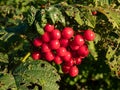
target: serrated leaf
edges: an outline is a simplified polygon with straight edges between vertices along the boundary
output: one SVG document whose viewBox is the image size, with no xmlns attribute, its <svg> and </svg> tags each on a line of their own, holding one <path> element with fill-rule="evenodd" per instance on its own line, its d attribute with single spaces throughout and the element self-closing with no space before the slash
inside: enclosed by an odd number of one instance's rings
<svg viewBox="0 0 120 90">
<path fill-rule="evenodd" d="M 0 74 L 0 90 L 9 90 L 7 89 L 16 90 L 17 89 L 16 86 L 15 81 L 13 75 L 9 74 Z"/>
<path fill-rule="evenodd" d="M 94 39 L 95 44 L 99 43 L 97 42 L 101 40 L 101 36 L 99 34 L 95 33 L 95 41 Z"/>
<path fill-rule="evenodd" d="M 89 50 L 91 54 L 94 58 L 96 60 L 97 60 L 98 54 L 96 51 L 95 45 L 93 41 L 89 41 L 91 42 L 87 42 L 89 43 L 88 46 Z"/>
<path fill-rule="evenodd" d="M 27 21 L 30 26 L 32 25 L 35 19 L 36 14 L 37 10 L 35 7 L 31 6 L 30 10 L 28 11 L 27 15 L 26 19 L 27 17 Z"/>
<path fill-rule="evenodd" d="M 8 55 L 3 53 L 0 53 L 0 62 L 7 63 L 8 63 Z"/>
<path fill-rule="evenodd" d="M 38 22 L 36 22 L 35 26 L 36 24 L 36 29 L 39 34 L 42 35 L 44 34 L 44 29 L 41 27 L 40 26 Z"/>
<path fill-rule="evenodd" d="M 113 28 L 119 28 L 120 26 L 120 12 L 118 11 L 113 10 L 115 9 L 109 8 L 104 8 L 101 7 L 97 8 L 99 12 L 100 12 L 105 15 L 108 19 L 111 24 L 112 22 Z"/>
<path fill-rule="evenodd" d="M 91 14 L 91 10 L 90 10 L 83 16 L 85 17 L 85 21 L 86 25 L 92 28 L 94 28 L 96 24 L 96 17 L 92 15 Z"/>
<path fill-rule="evenodd" d="M 49 17 L 55 25 L 56 22 L 59 22 L 63 24 L 65 27 L 65 17 L 63 16 L 61 11 L 57 8 L 53 6 L 52 6 L 48 8 L 47 11 Z"/>
<path fill-rule="evenodd" d="M 69 6 L 65 11 L 66 14 L 71 17 L 74 17 L 75 20 L 78 24 L 83 25 L 83 20 L 81 19 L 80 12 L 78 8 L 75 8 L 71 6 Z"/>
<path fill-rule="evenodd" d="M 83 21 L 80 16 L 80 11 L 77 9 L 75 13 L 75 17 L 74 18 L 79 25 L 83 25 Z"/>
<path fill-rule="evenodd" d="M 113 51 L 112 47 L 108 46 L 108 49 L 106 55 L 107 60 L 110 60 L 112 58 L 116 51 L 116 49 L 114 50 Z"/>
<path fill-rule="evenodd" d="M 60 80 L 60 78 L 58 74 L 57 73 L 57 72 L 54 67 L 51 66 L 48 62 L 40 60 L 36 61 L 31 61 L 23 63 L 19 66 L 17 67 L 13 73 L 14 76 L 18 87 L 20 88 L 22 86 L 23 87 L 23 86 L 25 87 L 31 83 L 29 82 L 36 83 L 42 87 L 42 90 L 58 90 L 59 87 L 58 86 L 56 82 L 56 81 Z M 25 83 L 22 85 L 21 85 L 21 83 Z"/>
</svg>

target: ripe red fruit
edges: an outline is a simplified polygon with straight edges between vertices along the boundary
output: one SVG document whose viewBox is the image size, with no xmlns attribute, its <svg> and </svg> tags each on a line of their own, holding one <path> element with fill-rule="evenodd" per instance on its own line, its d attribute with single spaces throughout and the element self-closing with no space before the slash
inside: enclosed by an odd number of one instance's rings
<svg viewBox="0 0 120 90">
<path fill-rule="evenodd" d="M 74 63 L 77 65 L 81 64 L 82 60 L 80 57 L 76 57 L 78 58 L 74 58 Z"/>
<path fill-rule="evenodd" d="M 51 51 L 50 50 L 50 49 L 47 43 L 43 43 L 41 47 L 41 50 L 43 53 Z"/>
<path fill-rule="evenodd" d="M 92 11 L 92 15 L 95 15 L 93 16 L 97 15 L 97 11 Z"/>
<path fill-rule="evenodd" d="M 60 43 L 59 40 L 51 40 L 49 44 L 50 48 L 53 50 L 55 50 L 59 48 L 60 47 Z"/>
<path fill-rule="evenodd" d="M 61 34 L 60 30 L 56 29 L 54 30 L 50 33 L 51 39 L 55 39 L 53 40 L 57 39 L 56 40 L 61 38 Z"/>
<path fill-rule="evenodd" d="M 33 40 L 33 45 L 36 47 L 40 47 L 42 44 L 42 40 L 38 37 Z"/>
<path fill-rule="evenodd" d="M 62 57 L 64 61 L 69 61 L 71 58 L 72 57 L 71 52 L 67 51 L 65 56 Z"/>
<path fill-rule="evenodd" d="M 72 40 L 70 43 L 70 46 L 71 50 L 78 50 L 80 46 L 75 44 Z"/>
<path fill-rule="evenodd" d="M 69 71 L 69 75 L 72 77 L 74 77 L 78 75 L 79 71 L 77 67 L 78 66 L 72 66 Z"/>
<path fill-rule="evenodd" d="M 67 47 L 69 43 L 69 40 L 67 39 L 62 39 L 64 38 L 60 39 L 60 43 L 61 47 Z"/>
<path fill-rule="evenodd" d="M 45 31 L 50 32 L 54 30 L 54 25 L 48 24 L 46 24 L 44 28 Z"/>
<path fill-rule="evenodd" d="M 80 47 L 77 52 L 78 54 L 79 55 L 83 57 L 84 57 L 88 56 L 89 52 L 87 45 L 84 45 Z"/>
<path fill-rule="evenodd" d="M 45 55 L 45 59 L 50 62 L 51 61 L 54 59 L 54 54 L 50 51 L 51 52 L 46 52 Z"/>
<path fill-rule="evenodd" d="M 93 41 L 95 38 L 95 33 L 91 30 L 85 30 L 84 33 L 83 37 L 87 40 L 89 41 Z"/>
<path fill-rule="evenodd" d="M 74 62 L 72 58 L 70 60 L 65 62 L 65 65 L 69 66 L 73 66 L 74 64 Z"/>
<path fill-rule="evenodd" d="M 74 30 L 70 27 L 65 27 L 62 31 L 62 37 L 66 39 L 70 39 L 74 34 Z"/>
<path fill-rule="evenodd" d="M 39 51 L 36 51 L 32 52 L 32 58 L 35 60 L 39 60 L 41 57 L 41 55 Z"/>
<path fill-rule="evenodd" d="M 50 41 L 50 37 L 48 32 L 45 32 L 41 37 L 43 42 L 49 42 Z"/>
<path fill-rule="evenodd" d="M 77 45 L 81 46 L 85 43 L 84 39 L 82 35 L 77 35 L 74 37 L 74 41 L 73 41 L 75 45 Z"/>
<path fill-rule="evenodd" d="M 74 58 L 79 57 L 78 53 L 76 52 L 78 51 L 71 51 L 72 57 Z"/>
<path fill-rule="evenodd" d="M 69 73 L 70 67 L 72 66 L 68 66 L 64 64 L 62 66 L 62 70 L 64 74 L 65 72 L 65 74 Z"/>
<path fill-rule="evenodd" d="M 54 62 L 57 64 L 61 64 L 63 62 L 61 58 L 62 57 L 56 56 L 54 58 Z"/>
<path fill-rule="evenodd" d="M 66 48 L 62 47 L 61 47 L 57 49 L 56 52 L 58 56 L 65 56 L 67 51 Z"/>
</svg>

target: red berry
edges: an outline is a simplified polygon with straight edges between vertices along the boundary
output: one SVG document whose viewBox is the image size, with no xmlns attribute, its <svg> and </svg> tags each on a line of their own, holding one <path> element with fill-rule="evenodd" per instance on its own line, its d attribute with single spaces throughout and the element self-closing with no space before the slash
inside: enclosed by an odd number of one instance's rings
<svg viewBox="0 0 120 90">
<path fill-rule="evenodd" d="M 50 50 L 50 49 L 47 43 L 43 43 L 41 47 L 41 50 L 43 53 L 51 51 Z"/>
<path fill-rule="evenodd" d="M 84 57 L 88 56 L 89 52 L 87 45 L 84 45 L 80 47 L 77 52 L 79 53 L 77 54 L 81 56 Z"/>
<path fill-rule="evenodd" d="M 69 71 L 69 75 L 72 77 L 74 77 L 78 75 L 79 71 L 77 67 L 78 66 L 72 66 Z"/>
<path fill-rule="evenodd" d="M 41 55 L 39 51 L 34 51 L 32 54 L 32 58 L 35 60 L 39 60 L 41 57 Z"/>
<path fill-rule="evenodd" d="M 46 52 L 45 55 L 45 59 L 48 61 L 52 61 L 54 58 L 54 54 L 51 52 Z"/>
<path fill-rule="evenodd" d="M 68 66 L 64 64 L 62 66 L 62 70 L 64 74 L 65 72 L 65 74 L 69 73 L 70 67 L 72 66 Z"/>
<path fill-rule="evenodd" d="M 40 47 L 42 44 L 42 40 L 38 37 L 33 40 L 33 45 L 36 47 Z"/>
<path fill-rule="evenodd" d="M 69 66 L 73 66 L 74 64 L 74 62 L 72 58 L 70 60 L 65 62 L 65 65 Z"/>
<path fill-rule="evenodd" d="M 72 57 L 71 52 L 67 51 L 65 56 L 62 57 L 64 61 L 69 61 L 71 58 Z"/>
<path fill-rule="evenodd" d="M 74 59 L 74 63 L 77 65 L 81 64 L 82 60 L 80 57 L 78 57 Z"/>
<path fill-rule="evenodd" d="M 51 40 L 49 44 L 50 48 L 53 50 L 55 50 L 59 48 L 60 47 L 60 43 L 59 40 Z"/>
<path fill-rule="evenodd" d="M 70 43 L 70 46 L 71 50 L 78 50 L 80 46 L 75 44 L 72 40 Z"/>
<path fill-rule="evenodd" d="M 49 42 L 50 41 L 50 37 L 48 32 L 46 32 L 41 36 L 43 37 L 41 37 L 43 42 Z"/>
<path fill-rule="evenodd" d="M 56 52 L 58 56 L 65 56 L 67 51 L 66 48 L 62 47 L 61 47 L 57 49 Z"/>
<path fill-rule="evenodd" d="M 71 51 L 72 57 L 74 58 L 79 57 L 78 53 L 76 52 L 78 51 Z"/>
<path fill-rule="evenodd" d="M 54 30 L 54 25 L 48 24 L 46 24 L 44 28 L 45 31 L 50 32 Z"/>
<path fill-rule="evenodd" d="M 61 47 L 67 47 L 69 43 L 69 40 L 67 39 L 62 39 L 64 38 L 60 39 L 60 43 Z"/>
<path fill-rule="evenodd" d="M 61 34 L 60 30 L 56 29 L 54 30 L 50 33 L 51 39 L 55 39 L 53 40 L 57 39 L 56 40 L 61 38 Z"/>
<path fill-rule="evenodd" d="M 74 42 L 73 40 L 74 44 L 81 46 L 85 43 L 84 39 L 82 35 L 76 35 L 74 38 Z"/>
<path fill-rule="evenodd" d="M 61 64 L 63 62 L 61 58 L 62 57 L 56 56 L 54 58 L 54 62 L 57 64 Z"/>
<path fill-rule="evenodd" d="M 74 30 L 73 29 L 69 27 L 65 27 L 62 31 L 62 37 L 66 39 L 70 39 L 74 34 Z"/>
<path fill-rule="evenodd" d="M 91 30 L 86 30 L 85 32 L 84 30 L 84 35 L 83 35 L 85 39 L 89 41 L 93 41 L 95 38 L 95 33 Z"/>
<path fill-rule="evenodd" d="M 92 15 L 95 15 L 93 16 L 97 15 L 97 11 L 92 11 Z"/>
</svg>

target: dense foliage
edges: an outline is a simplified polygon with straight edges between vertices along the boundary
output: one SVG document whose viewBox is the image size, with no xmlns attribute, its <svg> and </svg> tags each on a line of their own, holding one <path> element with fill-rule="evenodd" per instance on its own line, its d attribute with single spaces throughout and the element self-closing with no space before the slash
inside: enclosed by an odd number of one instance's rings
<svg viewBox="0 0 120 90">
<path fill-rule="evenodd" d="M 73 88 L 77 90 L 82 90 L 80 89 L 89 90 L 119 90 L 120 86 L 119 80 L 120 78 L 120 19 L 120 0 L 0 0 L 0 90 L 25 90 L 29 89 L 38 90 L 42 89 L 43 90 L 73 90 Z M 86 42 L 88 46 L 90 53 L 87 57 L 83 59 L 82 63 L 78 66 L 79 70 L 79 74 L 75 77 L 71 77 L 67 74 L 63 73 L 60 65 L 56 65 L 53 61 L 49 63 L 44 60 L 36 60 L 36 61 L 31 58 L 31 52 L 37 49 L 33 45 L 33 39 L 44 34 L 44 26 L 48 23 L 56 25 L 54 26 L 60 30 L 67 26 L 74 28 L 74 32 L 79 33 L 85 30 L 90 29 L 94 31 L 96 36 L 94 41 L 90 41 Z"/>
</svg>

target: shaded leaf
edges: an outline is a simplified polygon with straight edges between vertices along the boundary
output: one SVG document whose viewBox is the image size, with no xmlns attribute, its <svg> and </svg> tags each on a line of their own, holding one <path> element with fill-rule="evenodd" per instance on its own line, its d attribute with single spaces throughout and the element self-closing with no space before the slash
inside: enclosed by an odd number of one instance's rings
<svg viewBox="0 0 120 90">
<path fill-rule="evenodd" d="M 8 55 L 3 53 L 0 53 L 0 62 L 8 63 Z"/>
<path fill-rule="evenodd" d="M 47 62 L 40 60 L 36 61 L 32 61 L 23 63 L 19 66 L 17 67 L 13 73 L 16 81 L 17 86 L 20 88 L 22 86 L 23 88 L 23 86 L 25 87 L 31 83 L 29 82 L 36 83 L 41 86 L 42 86 L 42 90 L 58 90 L 59 87 L 58 86 L 56 82 L 56 81 L 60 80 L 60 78 L 58 74 L 57 73 L 57 72 L 54 67 L 53 67 Z M 20 84 L 23 83 L 23 85 Z"/>
<path fill-rule="evenodd" d="M 28 24 L 31 26 L 33 23 L 34 22 L 37 11 L 37 9 L 35 7 L 31 6 L 31 7 L 27 14 L 27 18 L 26 16 Z"/>
</svg>

